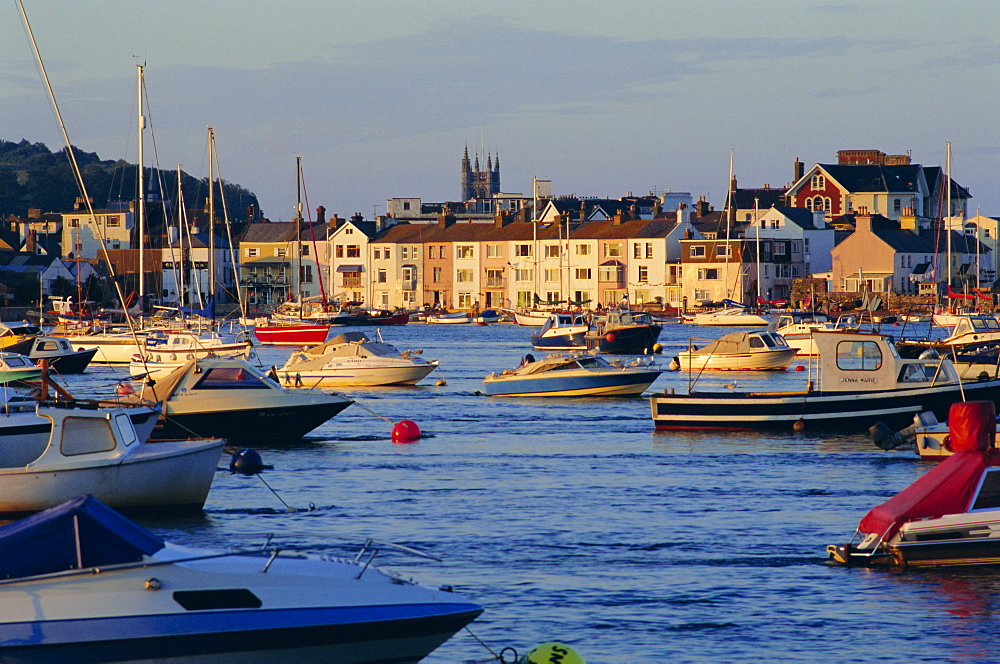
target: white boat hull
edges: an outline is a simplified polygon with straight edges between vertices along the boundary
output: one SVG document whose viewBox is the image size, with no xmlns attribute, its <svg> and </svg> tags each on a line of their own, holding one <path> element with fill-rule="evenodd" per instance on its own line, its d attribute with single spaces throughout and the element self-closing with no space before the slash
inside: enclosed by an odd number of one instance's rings
<svg viewBox="0 0 1000 664">
<path fill-rule="evenodd" d="M 345 366 L 312 370 L 278 369 L 278 377 L 283 387 L 292 388 L 313 388 L 357 386 L 413 385 L 429 375 L 438 364 L 428 363 L 376 367 L 370 366 Z"/>
<path fill-rule="evenodd" d="M 701 355 L 694 353 L 683 352 L 674 358 L 679 370 L 688 371 L 714 370 L 721 371 L 773 371 L 786 369 L 795 358 L 797 349 L 789 349 L 742 353 Z"/>
<path fill-rule="evenodd" d="M 82 335 L 67 338 L 76 350 L 97 348 L 97 352 L 91 362 L 95 364 L 129 364 L 135 355 L 140 352 L 140 347 L 131 336 L 115 336 Z M 139 336 L 140 341 L 144 337 Z"/>
</svg>

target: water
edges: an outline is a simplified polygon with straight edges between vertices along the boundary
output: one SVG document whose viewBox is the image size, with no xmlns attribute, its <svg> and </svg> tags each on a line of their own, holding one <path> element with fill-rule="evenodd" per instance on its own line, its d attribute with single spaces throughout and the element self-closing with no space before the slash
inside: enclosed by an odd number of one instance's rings
<svg viewBox="0 0 1000 664">
<path fill-rule="evenodd" d="M 442 563 L 386 554 L 381 564 L 430 585 L 448 584 L 486 609 L 470 630 L 496 653 L 510 645 L 522 654 L 538 643 L 557 639 L 573 645 L 590 664 L 770 660 L 795 661 L 982 661 L 994 659 L 1000 618 L 1000 570 L 894 573 L 827 566 L 825 545 L 849 540 L 863 513 L 913 481 L 929 467 L 907 452 L 882 453 L 863 435 L 655 432 L 646 399 L 491 399 L 475 395 L 488 371 L 514 367 L 529 349 L 529 329 L 513 326 L 410 326 L 384 328 L 385 339 L 399 348 L 424 348 L 424 358 L 442 360 L 442 367 L 417 387 L 346 390 L 362 404 L 391 420 L 413 419 L 429 437 L 408 445 L 390 442 L 391 424 L 354 405 L 297 444 L 256 448 L 273 468 L 263 476 L 286 502 L 305 511 L 290 513 L 258 479 L 229 475 L 224 457 L 202 516 L 140 521 L 165 538 L 191 545 L 217 547 L 262 543 L 267 533 L 318 552 L 349 554 L 368 536 L 412 546 L 444 559 Z M 490 653 L 463 630 L 425 661 L 434 664 L 490 661 Z M 807 374 L 789 371 L 777 374 L 722 374 L 701 380 L 778 387 L 799 384 Z M 692 335 L 720 337 L 725 331 L 673 326 L 665 328 L 663 362 Z M 98 368 L 70 382 L 85 391 L 111 385 L 125 370 Z M 686 390 L 687 374 L 667 373 L 652 388 Z M 265 366 L 282 364 L 290 351 L 268 348 L 258 351 Z"/>
</svg>

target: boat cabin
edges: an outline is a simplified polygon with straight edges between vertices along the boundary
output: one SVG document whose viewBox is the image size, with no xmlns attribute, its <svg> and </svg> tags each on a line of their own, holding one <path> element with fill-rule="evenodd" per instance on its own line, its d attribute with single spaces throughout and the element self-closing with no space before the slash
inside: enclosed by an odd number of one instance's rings
<svg viewBox="0 0 1000 664">
<path fill-rule="evenodd" d="M 820 371 L 819 387 L 821 391 L 877 391 L 920 387 L 922 383 L 928 386 L 957 383 L 959 379 L 951 362 L 947 359 L 905 359 L 900 356 L 891 340 L 882 334 L 817 330 L 812 335 L 819 352 Z"/>
<path fill-rule="evenodd" d="M 949 338 L 957 338 L 965 334 L 982 333 L 988 333 L 988 332 L 1000 334 L 1000 325 L 994 317 L 990 316 L 966 316 L 959 319 L 954 327 Z"/>
</svg>

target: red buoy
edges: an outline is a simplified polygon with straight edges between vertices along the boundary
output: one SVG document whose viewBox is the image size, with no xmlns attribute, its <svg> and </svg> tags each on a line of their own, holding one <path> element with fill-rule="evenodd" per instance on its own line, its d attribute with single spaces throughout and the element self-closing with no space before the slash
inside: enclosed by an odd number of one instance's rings
<svg viewBox="0 0 1000 664">
<path fill-rule="evenodd" d="M 391 436 L 392 442 L 411 442 L 417 440 L 421 437 L 421 432 L 419 426 L 414 422 L 410 420 L 402 420 L 394 425 Z"/>
<path fill-rule="evenodd" d="M 803 371 L 805 370 L 805 366 L 803 365 L 798 365 L 795 370 L 798 371 Z"/>
<path fill-rule="evenodd" d="M 616 335 L 613 333 L 608 333 L 605 338 L 609 343 L 614 343 L 616 339 Z"/>
</svg>

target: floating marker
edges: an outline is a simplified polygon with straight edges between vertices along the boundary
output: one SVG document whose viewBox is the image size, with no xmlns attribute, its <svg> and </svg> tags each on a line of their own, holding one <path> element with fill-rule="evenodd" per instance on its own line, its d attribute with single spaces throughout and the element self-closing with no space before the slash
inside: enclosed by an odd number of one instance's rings
<svg viewBox="0 0 1000 664">
<path fill-rule="evenodd" d="M 417 440 L 421 437 L 421 432 L 419 426 L 414 422 L 410 420 L 402 420 L 394 425 L 391 436 L 392 442 L 411 442 Z"/>
<path fill-rule="evenodd" d="M 605 339 L 610 343 L 614 343 L 616 339 L 616 335 L 613 333 L 610 333 L 606 334 Z"/>
<path fill-rule="evenodd" d="M 797 432 L 801 432 L 805 430 L 806 426 L 804 420 L 800 419 L 793 424 L 793 431 Z"/>
<path fill-rule="evenodd" d="M 800 372 L 805 370 L 805 366 L 803 365 L 798 365 L 795 370 L 796 371 L 800 371 Z"/>
<path fill-rule="evenodd" d="M 248 448 L 244 448 L 233 454 L 230 465 L 230 469 L 231 473 L 237 473 L 249 476 L 258 474 L 264 469 L 264 465 L 260 456 L 255 450 Z"/>
<path fill-rule="evenodd" d="M 526 656 L 524 660 L 525 664 L 586 664 L 582 656 L 569 646 L 559 642 L 547 642 L 534 647 Z"/>
</svg>

